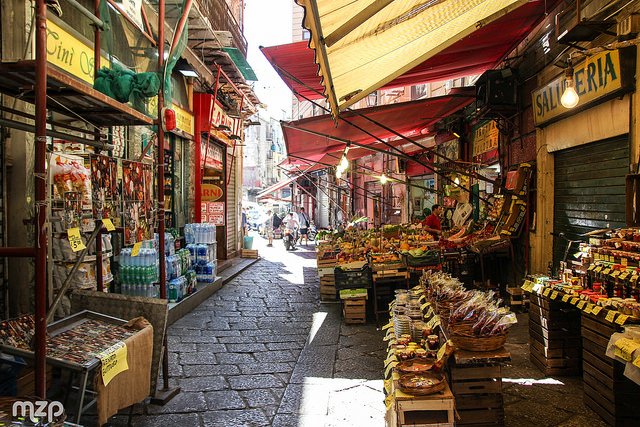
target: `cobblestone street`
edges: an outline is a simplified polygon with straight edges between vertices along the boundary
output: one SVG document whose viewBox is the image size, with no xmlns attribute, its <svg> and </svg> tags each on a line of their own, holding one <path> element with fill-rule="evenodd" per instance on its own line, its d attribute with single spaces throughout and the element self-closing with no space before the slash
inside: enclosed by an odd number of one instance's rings
<svg viewBox="0 0 640 427">
<path fill-rule="evenodd" d="M 280 240 L 274 241 L 274 247 L 267 248 L 263 239 L 256 237 L 254 243 L 263 259 L 246 270 L 186 316 L 168 328 L 170 384 L 180 386 L 182 392 L 165 406 L 135 405 L 133 423 L 137 426 L 268 426 L 380 426 L 384 424 L 383 384 L 381 378 L 385 349 L 381 332 L 376 331 L 375 325 L 346 326 L 342 324 L 339 304 L 320 304 L 314 246 L 303 246 L 292 252 L 286 252 Z M 126 424 L 125 410 L 112 419 L 111 425 Z"/>
</svg>

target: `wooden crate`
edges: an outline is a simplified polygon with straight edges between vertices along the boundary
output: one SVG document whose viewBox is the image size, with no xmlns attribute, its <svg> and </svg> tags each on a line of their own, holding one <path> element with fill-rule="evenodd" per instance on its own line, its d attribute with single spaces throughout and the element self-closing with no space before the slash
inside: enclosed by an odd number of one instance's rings
<svg viewBox="0 0 640 427">
<path fill-rule="evenodd" d="M 36 396 L 35 385 L 35 362 L 32 360 L 25 360 L 27 364 L 18 374 L 17 379 L 17 396 Z M 46 365 L 46 380 L 47 386 L 50 386 L 52 382 L 52 376 L 53 370 L 51 365 Z"/>
<path fill-rule="evenodd" d="M 353 298 L 349 299 L 342 300 L 343 308 L 343 314 L 346 324 L 366 324 L 366 298 Z"/>
<path fill-rule="evenodd" d="M 579 375 L 582 368 L 582 357 L 580 327 L 580 310 L 568 304 L 552 300 L 547 297 L 532 295 L 529 312 L 530 359 L 545 375 L 564 376 Z"/>
<path fill-rule="evenodd" d="M 337 258 L 327 258 L 325 259 L 317 259 L 317 266 L 319 269 L 322 268 L 333 268 L 336 266 L 337 262 Z"/>
<path fill-rule="evenodd" d="M 446 427 L 454 427 L 454 408 L 455 404 L 452 392 L 447 383 L 443 391 L 429 395 L 424 396 L 420 396 L 405 394 L 394 386 L 395 404 L 394 410 L 397 415 L 397 426 Z"/>
<path fill-rule="evenodd" d="M 258 258 L 258 250 L 241 249 L 241 257 L 244 258 L 254 258 L 254 259 Z"/>
<path fill-rule="evenodd" d="M 607 357 L 605 353 L 611 334 L 621 331 L 621 327 L 605 320 L 603 316 L 596 316 L 582 312 L 582 319 L 584 402 L 595 412 L 610 425 L 615 426 L 637 425 L 640 417 L 640 406 L 636 405 L 640 398 L 640 386 L 636 384 L 624 376 L 624 364 L 619 361 Z"/>
<path fill-rule="evenodd" d="M 506 350 L 502 349 L 495 352 L 495 358 L 488 354 L 485 360 L 477 359 L 475 364 L 469 357 L 475 353 L 456 350 L 454 360 L 450 359 L 448 374 L 452 391 L 454 395 L 459 418 L 456 425 L 461 426 L 471 426 L 475 425 L 498 426 L 504 425 L 504 415 L 502 389 L 502 378 L 501 363 L 497 361 L 509 357 Z M 465 360 L 460 364 L 456 364 L 456 358 Z M 495 363 L 486 363 L 490 360 L 496 360 Z M 464 357 L 457 357 L 464 354 Z"/>
<path fill-rule="evenodd" d="M 527 311 L 529 307 L 529 299 L 527 295 L 520 287 L 516 287 L 512 288 L 507 287 L 506 289 L 508 297 L 507 300 L 507 304 L 513 309 L 520 309 L 523 311 Z"/>
</svg>

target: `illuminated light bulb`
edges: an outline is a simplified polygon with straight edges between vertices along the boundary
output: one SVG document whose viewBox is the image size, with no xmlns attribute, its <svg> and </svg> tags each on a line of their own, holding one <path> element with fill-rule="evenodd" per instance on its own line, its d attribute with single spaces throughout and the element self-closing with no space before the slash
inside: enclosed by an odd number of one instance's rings
<svg viewBox="0 0 640 427">
<path fill-rule="evenodd" d="M 340 163 L 340 167 L 344 170 L 348 169 L 349 163 L 347 159 L 346 156 L 343 156 Z"/>
<path fill-rule="evenodd" d="M 455 185 L 458 186 L 460 185 L 460 180 L 457 176 L 454 181 Z"/>
<path fill-rule="evenodd" d="M 382 174 L 380 177 L 380 181 L 383 185 L 387 183 L 387 178 L 385 174 Z"/>
<path fill-rule="evenodd" d="M 562 105 L 566 108 L 574 108 L 579 102 L 579 97 L 576 91 L 573 86 L 573 82 L 567 79 L 565 90 L 560 100 Z"/>
<path fill-rule="evenodd" d="M 341 179 L 343 171 L 339 168 L 338 169 L 336 172 L 336 175 L 337 179 Z"/>
<path fill-rule="evenodd" d="M 571 64 L 571 58 L 568 58 L 568 64 L 569 64 L 565 71 L 565 89 L 561 97 L 560 101 L 562 105 L 566 108 L 573 108 L 577 105 L 579 101 L 579 97 L 574 87 L 574 72 L 573 68 Z"/>
</svg>

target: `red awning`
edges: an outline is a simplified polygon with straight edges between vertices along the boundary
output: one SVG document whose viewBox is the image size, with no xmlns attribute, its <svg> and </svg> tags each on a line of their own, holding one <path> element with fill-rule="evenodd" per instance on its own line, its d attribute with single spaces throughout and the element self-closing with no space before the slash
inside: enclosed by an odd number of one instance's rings
<svg viewBox="0 0 640 427">
<path fill-rule="evenodd" d="M 556 2 L 550 1 L 538 0 L 529 2 L 490 24 L 483 27 L 384 86 L 380 90 L 447 80 L 461 77 L 481 74 L 488 69 L 494 68 L 540 21 Z M 323 98 L 323 87 L 318 76 L 314 50 L 308 47 L 308 41 L 294 43 L 270 47 L 261 47 L 262 52 L 274 67 L 284 81 L 299 99 L 304 100 L 299 94 L 310 99 Z M 286 75 L 291 75 L 305 84 L 298 83 Z"/>
<path fill-rule="evenodd" d="M 312 117 L 281 124 L 289 157 L 287 164 L 299 165 L 302 170 L 318 162 L 317 167 L 313 167 L 309 170 L 325 168 L 327 164 L 336 165 L 346 145 L 346 141 L 359 144 L 365 144 L 373 149 L 352 145 L 347 157 L 351 160 L 373 154 L 375 149 L 390 150 L 389 147 L 367 133 L 383 140 L 395 139 L 388 143 L 394 146 L 407 144 L 406 140 L 400 139 L 393 133 L 357 114 L 361 114 L 401 134 L 414 139 L 422 138 L 427 135 L 429 126 L 470 104 L 475 100 L 475 88 L 454 88 L 449 95 L 445 96 L 360 109 L 356 111 L 347 111 L 341 115 L 337 127 L 331 114 Z M 356 125 L 368 133 L 348 124 L 344 120 Z M 300 161 L 299 157 L 309 162 Z"/>
<path fill-rule="evenodd" d="M 257 200 L 268 195 L 288 185 L 298 177 L 296 176 L 297 177 L 292 177 L 285 179 L 284 179 L 260 192 L 257 196 Z"/>
</svg>

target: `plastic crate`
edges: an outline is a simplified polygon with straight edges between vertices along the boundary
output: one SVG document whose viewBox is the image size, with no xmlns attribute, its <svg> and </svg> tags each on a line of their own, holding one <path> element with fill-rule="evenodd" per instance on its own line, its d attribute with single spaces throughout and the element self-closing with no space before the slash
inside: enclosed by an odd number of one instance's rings
<svg viewBox="0 0 640 427">
<path fill-rule="evenodd" d="M 409 254 L 404 254 L 405 262 L 408 267 L 425 267 L 436 266 L 441 264 L 441 259 L 440 252 L 431 256 L 425 257 L 414 257 Z"/>
<path fill-rule="evenodd" d="M 22 369 L 27 365 L 22 358 L 16 356 L 15 360 L 0 358 L 0 397 L 13 397 L 17 396 L 17 383 L 18 375 Z"/>
<path fill-rule="evenodd" d="M 344 270 L 339 267 L 334 268 L 335 284 L 337 290 L 360 288 L 372 288 L 372 275 L 370 266 L 366 265 L 359 269 Z"/>
</svg>

